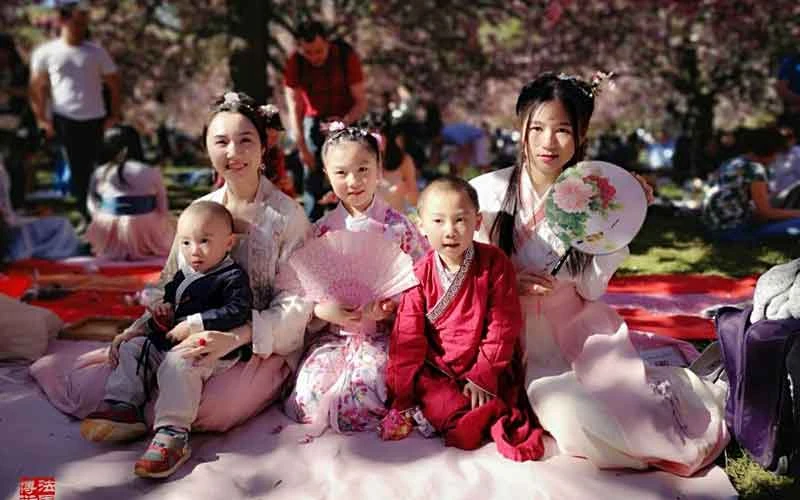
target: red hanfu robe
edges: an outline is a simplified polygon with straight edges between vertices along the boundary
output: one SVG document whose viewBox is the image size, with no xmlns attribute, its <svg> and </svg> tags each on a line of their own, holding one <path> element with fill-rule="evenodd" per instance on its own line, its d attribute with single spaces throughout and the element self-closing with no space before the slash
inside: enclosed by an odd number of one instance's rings
<svg viewBox="0 0 800 500">
<path fill-rule="evenodd" d="M 421 284 L 406 292 L 401 300 L 390 341 L 387 381 L 393 408 L 401 411 L 418 404 L 431 425 L 444 436 L 445 445 L 474 450 L 491 437 L 502 455 L 520 461 L 540 458 L 543 454 L 542 433 L 527 400 L 523 386 L 524 375 L 518 342 L 523 320 L 518 296 L 514 269 L 509 259 L 495 246 L 475 242 L 449 288 L 443 290 L 436 266 L 437 253 L 433 250 L 417 263 L 414 270 Z M 479 408 L 471 409 L 470 399 L 461 392 L 469 380 L 495 397 Z"/>
</svg>

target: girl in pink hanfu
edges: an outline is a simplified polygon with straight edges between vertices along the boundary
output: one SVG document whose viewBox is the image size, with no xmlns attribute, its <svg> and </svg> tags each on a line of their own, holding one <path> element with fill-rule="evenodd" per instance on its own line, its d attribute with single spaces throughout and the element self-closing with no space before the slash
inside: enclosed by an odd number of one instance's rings
<svg viewBox="0 0 800 500">
<path fill-rule="evenodd" d="M 385 405 L 387 399 L 385 375 L 391 319 L 396 306 L 392 300 L 357 308 L 347 304 L 317 303 L 309 330 L 312 336 L 298 370 L 295 385 L 285 404 L 285 412 L 296 421 L 314 425 L 309 435 L 321 433 L 329 426 L 337 432 L 374 430 L 387 411 Z M 430 249 L 427 241 L 410 221 L 375 194 L 379 178 L 380 153 L 378 140 L 365 130 L 351 127 L 337 129 L 327 139 L 322 148 L 325 170 L 340 204 L 315 224 L 314 236 L 319 237 L 330 231 L 338 230 L 379 232 L 395 242 L 416 261 Z"/>
<path fill-rule="evenodd" d="M 528 398 L 543 428 L 554 437 L 562 453 L 586 458 L 599 467 L 658 468 L 687 477 L 712 462 L 728 443 L 724 417 L 725 390 L 701 378 L 689 369 L 675 366 L 650 366 L 641 357 L 625 324 L 612 308 L 599 300 L 614 272 L 630 254 L 627 247 L 609 255 L 593 256 L 575 251 L 554 278 L 550 271 L 567 248 L 552 231 L 544 215 L 544 201 L 560 173 L 583 159 L 589 122 L 593 111 L 596 87 L 571 76 L 545 74 L 524 86 L 515 107 L 521 123 L 522 138 L 518 165 L 482 175 L 471 182 L 478 192 L 486 223 L 481 228 L 478 240 L 497 243 L 511 258 L 516 268 L 526 325 L 522 334 L 527 360 L 525 381 Z M 555 193 L 557 197 L 571 198 L 577 207 L 581 203 L 579 191 Z M 640 178 L 650 199 L 653 194 Z"/>
</svg>

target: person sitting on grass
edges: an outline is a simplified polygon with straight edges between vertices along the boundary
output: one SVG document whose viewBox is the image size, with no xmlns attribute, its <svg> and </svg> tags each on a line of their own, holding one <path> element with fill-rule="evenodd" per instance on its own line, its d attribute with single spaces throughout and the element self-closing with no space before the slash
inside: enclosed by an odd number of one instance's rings
<svg viewBox="0 0 800 500">
<path fill-rule="evenodd" d="M 797 237 L 800 233 L 800 210 L 776 208 L 771 204 L 768 186 L 768 175 L 765 165 L 772 163 L 785 146 L 785 140 L 776 128 L 769 127 L 746 131 L 743 135 L 743 146 L 745 153 L 723 164 L 718 171 L 715 180 L 704 199 L 703 208 L 703 219 L 713 238 L 722 241 L 757 241 L 769 238 Z"/>
<path fill-rule="evenodd" d="M 67 258 L 79 254 L 81 244 L 74 228 L 66 217 L 60 216 L 30 217 L 17 214 L 12 205 L 10 193 L 11 189 L 10 177 L 2 162 L 0 162 L 0 219 L 3 223 L 4 229 L 3 240 L 5 241 L 4 250 L 0 251 L 0 262 L 12 262 L 24 259 L 33 258 L 56 260 Z"/>
</svg>

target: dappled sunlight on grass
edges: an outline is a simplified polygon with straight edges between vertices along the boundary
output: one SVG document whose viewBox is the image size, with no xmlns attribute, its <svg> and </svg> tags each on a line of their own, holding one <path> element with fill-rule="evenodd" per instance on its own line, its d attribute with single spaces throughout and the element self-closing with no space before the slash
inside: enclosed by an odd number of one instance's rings
<svg viewBox="0 0 800 500">
<path fill-rule="evenodd" d="M 685 215 L 670 215 L 655 212 L 649 215 L 642 230 L 630 246 L 631 255 L 620 268 L 620 274 L 690 273 L 705 274 L 715 274 L 732 277 L 739 277 L 763 273 L 772 266 L 800 257 L 800 245 L 795 241 L 769 241 L 760 243 L 718 243 L 707 240 L 699 216 Z"/>
</svg>

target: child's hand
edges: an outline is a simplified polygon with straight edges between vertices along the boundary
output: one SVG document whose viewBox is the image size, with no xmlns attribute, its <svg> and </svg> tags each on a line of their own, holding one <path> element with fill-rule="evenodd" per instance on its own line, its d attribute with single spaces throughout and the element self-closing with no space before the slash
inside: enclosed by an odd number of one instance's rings
<svg viewBox="0 0 800 500">
<path fill-rule="evenodd" d="M 332 302 L 317 303 L 314 308 L 314 314 L 319 318 L 330 323 L 349 329 L 357 329 L 362 319 L 362 312 L 355 306 L 344 305 Z"/>
<path fill-rule="evenodd" d="M 168 333 L 167 331 L 166 337 L 174 343 L 178 343 L 181 342 L 188 337 L 191 333 L 190 327 L 188 321 L 182 321 L 177 325 L 172 328 Z"/>
<path fill-rule="evenodd" d="M 471 382 L 467 382 L 462 392 L 467 397 L 471 399 L 471 408 L 474 409 L 479 407 L 485 404 L 493 398 L 492 395 Z"/>
<path fill-rule="evenodd" d="M 163 302 L 159 302 L 151 307 L 150 312 L 155 322 L 165 331 L 169 331 L 174 322 L 174 311 L 171 304 Z"/>
<path fill-rule="evenodd" d="M 109 363 L 112 368 L 116 368 L 119 361 L 119 352 L 121 344 L 135 337 L 142 335 L 143 332 L 137 330 L 127 329 L 113 337 L 109 350 Z"/>
<path fill-rule="evenodd" d="M 518 272 L 517 277 L 519 294 L 523 296 L 544 296 L 549 294 L 553 289 L 555 281 L 554 278 L 548 275 L 541 275 L 530 272 Z"/>
<path fill-rule="evenodd" d="M 379 435 L 382 440 L 400 440 L 406 438 L 413 430 L 413 420 L 404 412 L 400 412 L 395 409 L 391 409 L 387 415 L 382 420 L 378 427 Z"/>
<path fill-rule="evenodd" d="M 119 353 L 120 347 L 122 343 L 128 340 L 127 335 L 123 332 L 115 336 L 112 340 L 109 350 L 109 363 L 112 368 L 116 368 L 118 364 L 119 360 Z"/>
<path fill-rule="evenodd" d="M 390 318 L 395 312 L 397 308 L 397 304 L 391 299 L 387 299 L 385 300 L 372 302 L 362 307 L 362 315 L 363 319 L 378 321 L 382 321 Z"/>
</svg>

